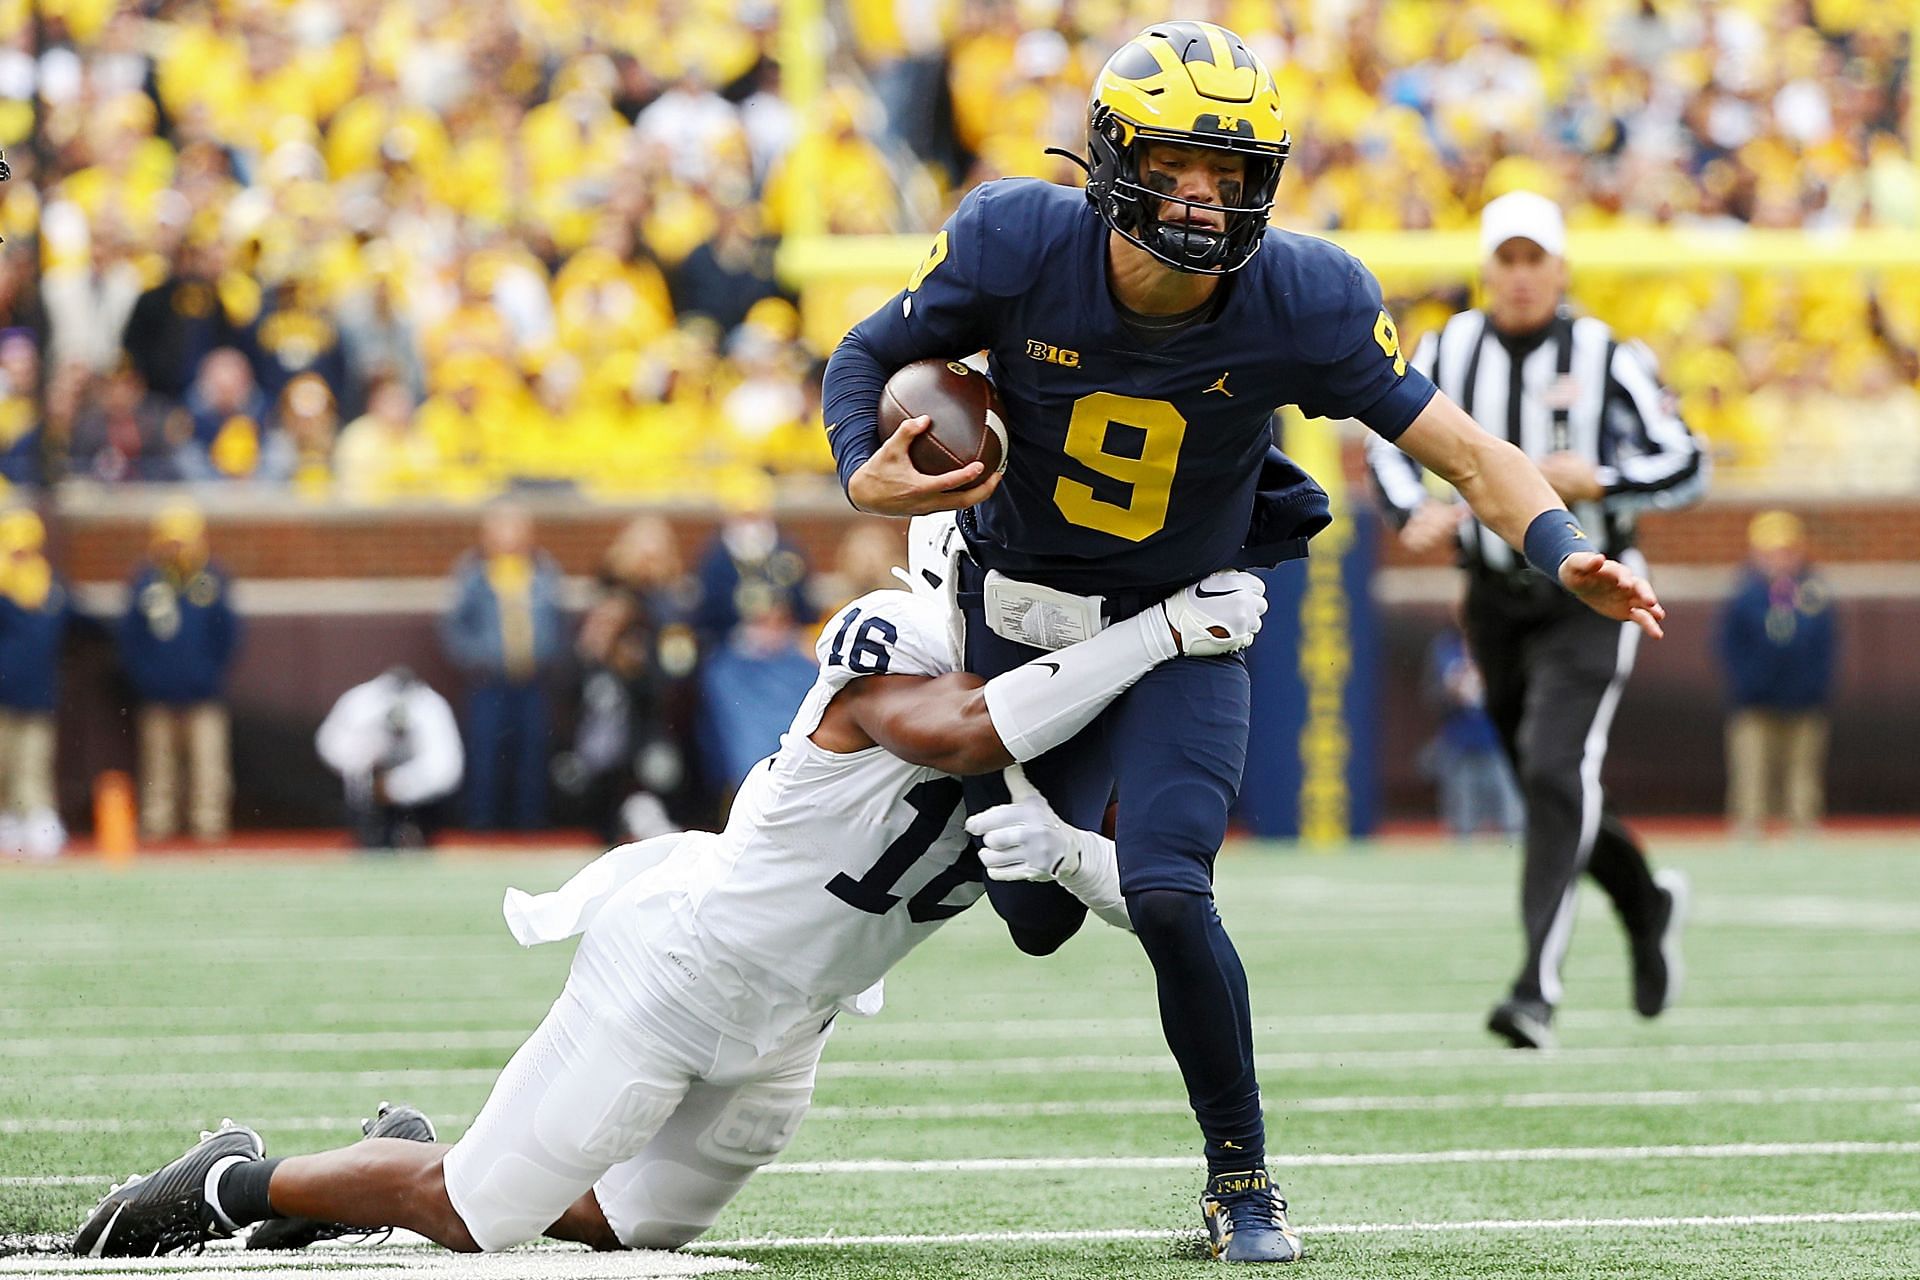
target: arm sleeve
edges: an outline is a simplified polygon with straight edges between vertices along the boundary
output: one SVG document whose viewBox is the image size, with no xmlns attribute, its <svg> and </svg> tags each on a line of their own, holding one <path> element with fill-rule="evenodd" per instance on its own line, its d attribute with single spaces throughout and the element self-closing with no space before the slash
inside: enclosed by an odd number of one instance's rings
<svg viewBox="0 0 1920 1280">
<path fill-rule="evenodd" d="M 1318 369 L 1318 384 L 1302 396 L 1298 407 L 1309 417 L 1356 418 L 1385 439 L 1394 440 L 1411 424 L 1437 391 L 1429 377 L 1408 362 L 1400 348 L 1397 328 L 1386 310 L 1377 281 L 1361 263 L 1347 257 L 1346 303 L 1336 324 L 1329 353 Z"/>
<path fill-rule="evenodd" d="M 1623 512 L 1647 507 L 1672 508 L 1691 504 L 1704 494 L 1709 466 L 1700 444 L 1678 414 L 1672 394 L 1659 384 L 1653 355 L 1642 343 L 1620 343 L 1611 351 L 1602 428 L 1611 446 L 1612 465 L 1599 468 L 1598 481 L 1606 488 L 1608 510 Z"/>
<path fill-rule="evenodd" d="M 1373 432 L 1365 438 L 1366 456 L 1375 494 L 1384 517 L 1396 529 L 1403 527 L 1416 509 L 1429 499 L 1424 470 L 1418 462 L 1383 435 Z M 1411 362 L 1412 368 L 1430 379 L 1437 357 L 1438 339 L 1436 334 L 1427 334 L 1421 341 Z"/>
<path fill-rule="evenodd" d="M 823 415 L 843 490 L 856 470 L 877 450 L 878 403 L 888 377 L 908 363 L 934 357 L 953 359 L 970 355 L 987 345 L 991 317 L 988 296 L 982 285 L 982 259 L 992 183 L 971 192 L 944 226 L 901 293 L 856 325 L 836 348 L 828 362 L 823 381 Z"/>
<path fill-rule="evenodd" d="M 1157 663 L 1178 655 L 1163 610 L 1156 606 L 1106 629 L 1085 641 L 1057 650 L 990 680 L 984 688 L 989 714 L 1003 744 L 1015 759 L 1025 763 L 1070 740 Z"/>
</svg>

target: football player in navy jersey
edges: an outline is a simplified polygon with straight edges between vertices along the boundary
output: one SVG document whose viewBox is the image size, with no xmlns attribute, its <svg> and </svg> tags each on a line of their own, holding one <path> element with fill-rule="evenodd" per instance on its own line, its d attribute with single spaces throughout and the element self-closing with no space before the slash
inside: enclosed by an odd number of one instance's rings
<svg viewBox="0 0 1920 1280">
<path fill-rule="evenodd" d="M 825 415 L 842 482 L 856 508 L 895 516 L 958 508 L 968 551 L 958 582 L 968 668 L 990 676 L 1122 619 L 1217 568 L 1269 565 L 1305 554 L 1305 540 L 1327 523 L 1325 494 L 1273 448 L 1272 412 L 1291 403 L 1309 417 L 1356 417 L 1458 489 L 1478 517 L 1597 611 L 1659 635 L 1663 612 L 1649 586 L 1620 564 L 1582 550 L 1584 533 L 1521 451 L 1484 431 L 1407 362 L 1373 276 L 1338 246 L 1267 225 L 1289 144 L 1272 75 L 1234 34 L 1206 22 L 1166 22 L 1143 32 L 1108 60 L 1091 94 L 1085 191 L 1034 180 L 991 181 L 966 196 L 898 297 L 857 325 L 833 354 L 825 379 Z M 1117 791 L 1117 851 L 1128 911 L 1155 971 L 1164 1027 L 1204 1137 L 1210 1179 L 1200 1204 L 1215 1254 L 1230 1261 L 1295 1261 L 1300 1243 L 1267 1176 L 1245 973 L 1213 907 L 1212 868 L 1242 776 L 1250 720 L 1245 660 L 1236 656 L 1166 665 L 1141 681 L 1073 742 L 1034 762 L 1028 773 L 1065 822 L 1094 827 Z M 915 418 L 882 445 L 876 409 L 886 378 L 912 360 L 962 357 L 985 349 L 1012 439 L 1004 476 L 985 476 L 977 462 L 938 477 L 918 474 L 906 446 L 929 423 Z M 1049 953 L 1079 928 L 1085 908 L 1054 884 L 990 882 L 987 891 L 1023 951 Z"/>
</svg>

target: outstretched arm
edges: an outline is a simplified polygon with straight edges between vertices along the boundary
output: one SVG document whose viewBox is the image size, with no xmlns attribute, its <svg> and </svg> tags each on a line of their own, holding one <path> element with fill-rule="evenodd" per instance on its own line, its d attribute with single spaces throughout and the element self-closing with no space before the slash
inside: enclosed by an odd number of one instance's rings
<svg viewBox="0 0 1920 1280">
<path fill-rule="evenodd" d="M 1515 446 L 1488 433 L 1444 394 L 1436 394 L 1396 441 L 1399 447 L 1456 488 L 1480 520 L 1594 610 L 1616 620 L 1633 622 L 1656 639 L 1663 634 L 1660 624 L 1665 614 L 1649 584 L 1623 565 L 1595 552 L 1578 550 L 1584 537 L 1556 493 L 1535 465 Z"/>
<path fill-rule="evenodd" d="M 988 681 L 963 673 L 934 677 L 876 674 L 851 682 L 835 696 L 811 740 L 828 750 L 843 754 L 878 746 L 909 762 L 959 775 L 983 773 L 1036 757 L 1071 739 L 1153 666 L 1182 654 L 1201 656 L 1237 651 L 1252 642 L 1266 608 L 1263 583 L 1248 573 L 1230 572 L 1211 576 L 1202 585 L 1205 595 L 1190 587 L 1163 604 L 1114 625 L 1088 640 L 1056 651 Z"/>
</svg>

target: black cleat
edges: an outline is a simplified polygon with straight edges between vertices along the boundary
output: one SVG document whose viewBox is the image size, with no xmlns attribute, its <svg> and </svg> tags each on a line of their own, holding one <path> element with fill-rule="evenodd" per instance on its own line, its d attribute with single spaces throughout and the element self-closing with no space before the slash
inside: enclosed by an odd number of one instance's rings
<svg viewBox="0 0 1920 1280">
<path fill-rule="evenodd" d="M 1287 1221 L 1287 1202 L 1275 1191 L 1265 1168 L 1211 1176 L 1199 1203 L 1212 1258 L 1231 1263 L 1288 1263 L 1300 1260 L 1303 1250 L 1301 1239 Z"/>
<path fill-rule="evenodd" d="M 1661 906 L 1647 931 L 1631 938 L 1631 951 L 1635 1008 L 1642 1017 L 1651 1018 L 1658 1016 L 1677 999 L 1683 982 L 1683 964 L 1680 942 L 1690 902 L 1690 881 L 1683 871 L 1670 868 L 1655 873 L 1654 879 L 1662 894 Z"/>
<path fill-rule="evenodd" d="M 318 1242 L 356 1234 L 370 1235 L 379 1230 L 300 1218 L 274 1218 L 260 1222 L 249 1235 L 245 1245 L 248 1250 L 299 1250 Z M 406 1104 L 394 1104 L 382 1101 L 374 1118 L 362 1121 L 364 1138 L 389 1138 L 429 1143 L 437 1141 L 437 1133 L 431 1121 L 418 1109 Z"/>
<path fill-rule="evenodd" d="M 206 1196 L 210 1171 L 233 1159 L 258 1160 L 265 1154 L 262 1139 L 254 1130 L 226 1120 L 217 1132 L 202 1132 L 201 1141 L 187 1152 L 151 1175 L 137 1175 L 113 1187 L 83 1222 L 71 1246 L 76 1255 L 88 1257 L 143 1257 L 174 1253 L 204 1245 L 209 1239 L 230 1238 L 236 1230 L 216 1213 Z"/>
<path fill-rule="evenodd" d="M 1488 1030 L 1506 1039 L 1512 1047 L 1521 1049 L 1548 1050 L 1555 1048 L 1557 1043 L 1551 1027 L 1553 1010 L 1551 1006 L 1539 1001 L 1509 999 L 1496 1007 L 1489 1016 L 1487 1023 Z"/>
</svg>

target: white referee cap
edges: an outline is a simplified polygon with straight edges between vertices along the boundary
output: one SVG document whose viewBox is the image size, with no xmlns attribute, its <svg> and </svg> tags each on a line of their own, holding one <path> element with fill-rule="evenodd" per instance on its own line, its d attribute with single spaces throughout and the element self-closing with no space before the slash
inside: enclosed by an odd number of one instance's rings
<svg viewBox="0 0 1920 1280">
<path fill-rule="evenodd" d="M 1500 196 L 1486 205 L 1481 215 L 1480 240 L 1483 255 L 1491 257 L 1499 247 L 1511 239 L 1522 238 L 1537 244 L 1549 254 L 1558 257 L 1564 256 L 1566 245 L 1565 222 L 1559 206 L 1543 195 L 1526 191 L 1516 191 Z"/>
</svg>

